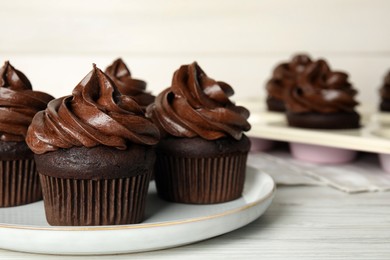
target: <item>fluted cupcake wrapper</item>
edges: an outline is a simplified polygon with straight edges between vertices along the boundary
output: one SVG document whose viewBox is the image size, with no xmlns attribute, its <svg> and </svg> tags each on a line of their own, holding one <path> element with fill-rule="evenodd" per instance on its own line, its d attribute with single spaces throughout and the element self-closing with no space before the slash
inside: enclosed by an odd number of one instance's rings
<svg viewBox="0 0 390 260">
<path fill-rule="evenodd" d="M 0 161 L 0 207 L 8 207 L 26 204 L 34 202 L 42 199 L 42 195 L 41 188 L 38 175 L 36 171 L 35 163 L 33 159 L 27 159 L 23 160 L 6 160 Z"/>
<path fill-rule="evenodd" d="M 155 174 L 156 185 L 159 196 L 167 200 L 176 202 L 198 204 L 208 204 L 225 202 L 240 198 L 244 187 L 247 153 L 234 153 L 222 157 L 206 158 L 187 158 L 171 156 L 164 154 L 158 154 Z"/>
<path fill-rule="evenodd" d="M 100 180 L 65 179 L 47 176 L 40 174 L 42 186 L 46 216 L 49 225 L 74 226 L 109 225 L 130 224 L 138 223 L 142 221 L 144 217 L 146 197 L 149 185 L 150 174 L 145 174 L 127 178 Z"/>
</svg>

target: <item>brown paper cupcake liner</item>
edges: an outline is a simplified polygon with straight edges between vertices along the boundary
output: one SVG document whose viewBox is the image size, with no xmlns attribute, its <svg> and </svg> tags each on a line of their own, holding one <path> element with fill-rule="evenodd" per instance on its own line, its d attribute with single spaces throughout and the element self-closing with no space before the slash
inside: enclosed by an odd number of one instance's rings
<svg viewBox="0 0 390 260">
<path fill-rule="evenodd" d="M 155 177 L 157 190 L 160 197 L 167 200 L 176 202 L 198 204 L 208 204 L 225 202 L 240 198 L 244 187 L 247 153 L 238 153 L 226 155 L 222 157 L 206 158 L 186 158 L 170 156 L 165 154 L 159 154 L 157 158 L 156 173 Z"/>
<path fill-rule="evenodd" d="M 140 175 L 128 178 L 101 180 L 85 180 L 65 179 L 47 176 L 40 174 L 42 186 L 46 216 L 49 225 L 71 226 L 112 225 L 140 223 L 144 217 L 146 197 L 149 185 L 150 174 Z"/>
<path fill-rule="evenodd" d="M 8 207 L 26 204 L 34 202 L 42 199 L 42 195 L 41 188 L 38 175 L 36 171 L 35 163 L 33 159 L 28 159 L 24 160 L 6 160 L 0 161 L 0 207 Z"/>
</svg>

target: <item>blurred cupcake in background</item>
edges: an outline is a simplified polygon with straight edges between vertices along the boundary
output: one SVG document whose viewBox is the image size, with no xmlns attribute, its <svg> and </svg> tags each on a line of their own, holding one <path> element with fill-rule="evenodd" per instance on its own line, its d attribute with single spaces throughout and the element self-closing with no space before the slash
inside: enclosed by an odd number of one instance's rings
<svg viewBox="0 0 390 260">
<path fill-rule="evenodd" d="M 288 125 L 294 127 L 314 129 L 320 129 L 324 131 L 337 130 L 356 129 L 360 127 L 360 114 L 355 110 L 358 103 L 355 99 L 357 92 L 348 80 L 348 74 L 338 71 L 332 71 L 329 66 L 325 61 L 320 59 L 307 66 L 294 87 L 290 88 L 285 97 L 286 107 L 287 111 L 286 114 Z M 290 143 L 291 150 L 294 157 L 308 161 L 319 163 L 343 163 L 354 159 L 356 155 L 356 151 L 329 147 L 312 145 L 297 143 Z"/>
<path fill-rule="evenodd" d="M 355 109 L 358 103 L 355 99 L 357 91 L 348 80 L 348 74 L 340 71 L 332 71 L 326 61 L 320 59 L 314 62 L 306 68 L 302 75 L 295 86 L 290 88 L 286 96 L 287 120 L 290 126 L 306 128 L 325 129 L 352 129 L 360 127 L 360 116 Z"/>
<path fill-rule="evenodd" d="M 390 70 L 384 78 L 383 84 L 380 89 L 380 96 L 381 100 L 379 108 L 380 111 L 386 112 L 390 112 Z"/>
<path fill-rule="evenodd" d="M 271 79 L 267 82 L 266 86 L 267 96 L 266 100 L 268 111 L 285 112 L 285 92 L 296 85 L 298 79 L 308 65 L 310 65 L 312 62 L 311 58 L 305 54 L 300 54 L 293 56 L 291 60 L 277 65 L 273 71 Z"/>
</svg>

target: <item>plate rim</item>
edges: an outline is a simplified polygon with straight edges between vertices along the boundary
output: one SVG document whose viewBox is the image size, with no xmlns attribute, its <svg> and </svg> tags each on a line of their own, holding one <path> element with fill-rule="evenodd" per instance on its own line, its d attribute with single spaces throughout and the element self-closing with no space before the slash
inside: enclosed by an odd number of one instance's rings
<svg viewBox="0 0 390 260">
<path fill-rule="evenodd" d="M 259 199 L 253 202 L 223 212 L 205 216 L 190 218 L 181 220 L 147 223 L 120 225 L 94 226 L 39 226 L 23 225 L 0 223 L 0 229 L 24 230 L 35 231 L 94 231 L 107 231 L 122 230 L 141 229 L 145 229 L 159 227 L 173 226 L 196 222 L 204 221 L 212 219 L 219 218 L 226 216 L 235 214 L 239 212 L 244 211 L 255 206 L 264 202 L 273 197 L 276 191 L 276 184 L 270 175 L 255 167 L 247 165 L 247 169 L 257 171 L 253 174 L 261 174 L 265 176 L 271 180 L 272 187 L 268 193 Z"/>
</svg>

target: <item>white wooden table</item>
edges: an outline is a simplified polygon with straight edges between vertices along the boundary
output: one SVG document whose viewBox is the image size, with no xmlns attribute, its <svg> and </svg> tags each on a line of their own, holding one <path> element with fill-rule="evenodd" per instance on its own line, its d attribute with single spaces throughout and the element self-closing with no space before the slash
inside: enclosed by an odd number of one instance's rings
<svg viewBox="0 0 390 260">
<path fill-rule="evenodd" d="M 390 193 L 364 193 L 350 195 L 328 187 L 310 186 L 298 186 L 294 187 L 279 187 L 275 198 L 271 206 L 264 215 L 254 222 L 236 231 L 202 242 L 172 249 L 143 253 L 100 257 L 94 256 L 87 257 L 75 256 L 55 256 L 30 254 L 0 250 L 0 259 L 131 259 L 220 259 L 224 258 L 241 259 L 390 259 Z"/>
</svg>

